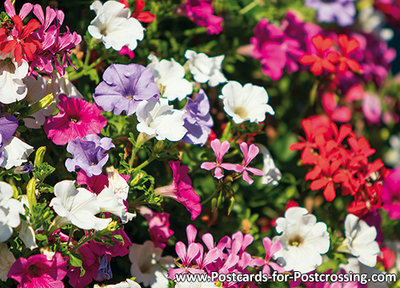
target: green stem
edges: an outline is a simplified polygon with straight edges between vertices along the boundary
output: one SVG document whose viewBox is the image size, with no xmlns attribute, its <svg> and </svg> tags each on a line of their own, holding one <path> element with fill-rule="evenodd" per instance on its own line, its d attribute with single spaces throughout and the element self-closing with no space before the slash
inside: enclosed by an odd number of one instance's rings
<svg viewBox="0 0 400 288">
<path fill-rule="evenodd" d="M 134 171 L 140 170 L 147 166 L 149 164 L 156 159 L 155 158 L 152 154 L 149 158 L 149 159 L 146 160 L 138 166 L 134 168 Z"/>
<path fill-rule="evenodd" d="M 74 230 L 75 232 L 75 228 L 76 227 L 72 226 L 70 231 L 69 236 L 67 243 L 67 247 L 68 247 L 73 236 Z"/>
<path fill-rule="evenodd" d="M 253 1 L 239 11 L 239 14 L 243 14 L 242 15 L 247 13 L 251 10 L 259 5 L 259 2 L 257 1 Z"/>
<path fill-rule="evenodd" d="M 319 83 L 319 80 L 316 80 L 314 83 L 310 92 L 310 106 L 311 108 L 314 104 L 316 100 Z"/>
<path fill-rule="evenodd" d="M 201 204 L 202 206 L 209 202 L 210 200 L 211 202 L 212 197 L 213 199 L 217 192 L 217 190 L 215 190 L 214 193 L 213 193 L 206 199 L 201 202 Z"/>
<path fill-rule="evenodd" d="M 94 62 L 90 65 L 88 66 L 84 65 L 84 66 L 80 72 L 70 73 L 69 78 L 70 81 L 76 80 L 77 79 L 85 75 L 86 75 L 87 71 L 92 69 L 97 66 L 100 62 L 104 60 L 105 57 L 103 56 L 101 56 Z M 86 59 L 85 60 L 86 62 Z"/>
<path fill-rule="evenodd" d="M 95 238 L 95 234 L 97 233 L 93 233 L 93 234 L 86 238 L 81 242 L 76 245 L 72 250 L 71 248 L 71 253 L 73 253 L 77 252 L 77 251 L 81 246 Z"/>
</svg>

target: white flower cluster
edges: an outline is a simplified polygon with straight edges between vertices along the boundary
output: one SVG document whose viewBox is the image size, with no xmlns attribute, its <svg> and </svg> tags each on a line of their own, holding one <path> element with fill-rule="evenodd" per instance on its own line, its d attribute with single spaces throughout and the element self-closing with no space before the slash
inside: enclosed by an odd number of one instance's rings
<svg viewBox="0 0 400 288">
<path fill-rule="evenodd" d="M 51 200 L 50 205 L 58 215 L 57 223 L 60 228 L 68 224 L 72 224 L 82 229 L 91 230 L 89 229 L 100 230 L 105 229 L 112 220 L 111 218 L 101 218 L 94 216 L 102 212 L 109 212 L 121 218 L 122 223 L 126 223 L 134 218 L 136 214 L 128 213 L 121 197 L 118 197 L 114 192 L 107 187 L 104 188 L 99 195 L 97 195 L 83 188 L 75 188 L 75 181 L 65 180 L 58 183 L 54 186 L 54 191 L 55 197 Z"/>
</svg>

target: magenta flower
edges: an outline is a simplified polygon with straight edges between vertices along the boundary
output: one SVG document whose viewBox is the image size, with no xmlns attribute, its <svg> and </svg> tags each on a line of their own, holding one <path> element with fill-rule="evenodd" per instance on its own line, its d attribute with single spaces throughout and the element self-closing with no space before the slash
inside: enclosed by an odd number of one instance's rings
<svg viewBox="0 0 400 288">
<path fill-rule="evenodd" d="M 69 284 L 75 288 L 83 288 L 85 287 L 95 280 L 101 280 L 105 279 L 104 276 L 107 277 L 112 275 L 109 264 L 109 261 L 114 257 L 122 257 L 129 254 L 129 247 L 132 246 L 132 242 L 124 231 L 123 229 L 112 232 L 123 237 L 124 242 L 122 243 L 113 239 L 114 245 L 108 245 L 92 240 L 82 245 L 79 249 L 79 253 L 82 258 L 83 267 L 85 270 L 85 274 L 81 276 L 81 272 L 80 268 L 71 266 L 68 271 Z M 107 263 L 105 262 L 105 258 L 107 258 Z M 108 273 L 104 273 L 106 269 Z"/>
<path fill-rule="evenodd" d="M 152 210 L 142 205 L 139 209 L 139 213 L 144 217 L 145 217 L 148 223 L 150 237 L 153 242 L 154 246 L 163 249 L 166 245 L 169 239 L 175 232 L 170 229 L 169 216 L 170 216 L 167 212 L 159 213 L 153 212 Z"/>
<path fill-rule="evenodd" d="M 251 43 L 253 47 L 253 57 L 256 59 L 260 59 L 262 70 L 265 75 L 270 76 L 272 80 L 279 80 L 283 74 L 283 69 L 287 69 L 289 73 L 292 73 L 299 70 L 298 59 L 305 54 L 301 49 L 301 45 L 299 41 L 295 39 L 286 36 L 284 32 L 280 28 L 273 24 L 270 24 L 267 19 L 262 19 L 257 25 L 254 30 L 254 37 L 251 38 Z"/>
<path fill-rule="evenodd" d="M 181 12 L 199 26 L 206 27 L 208 34 L 218 34 L 222 32 L 222 28 L 221 24 L 224 19 L 213 14 L 214 10 L 212 6 L 212 0 L 187 0 L 185 4 L 180 7 L 183 11 Z"/>
<path fill-rule="evenodd" d="M 19 282 L 18 288 L 41 288 L 46 287 L 63 288 L 65 283 L 61 282 L 67 273 L 67 261 L 63 258 L 61 254 L 56 252 L 51 260 L 48 260 L 46 255 L 39 254 L 31 256 L 27 259 L 23 257 L 18 258 L 9 271 L 7 277 L 11 278 Z"/>
<path fill-rule="evenodd" d="M 383 186 L 382 196 L 383 208 L 384 210 L 388 211 L 390 218 L 395 219 L 400 219 L 400 167 L 391 172 L 384 181 Z"/>
<path fill-rule="evenodd" d="M 173 172 L 173 183 L 170 185 L 162 187 L 155 189 L 155 193 L 160 195 L 164 197 L 169 197 L 174 199 L 184 205 L 191 214 L 191 220 L 194 220 L 200 215 L 201 211 L 200 197 L 194 190 L 192 186 L 192 182 L 190 178 L 187 174 L 189 170 L 188 167 L 180 164 L 180 161 L 170 161 L 168 162 Z"/>
<path fill-rule="evenodd" d="M 214 152 L 216 156 L 216 162 L 205 162 L 201 164 L 201 168 L 209 171 L 215 168 L 214 175 L 215 178 L 220 179 L 223 177 L 222 169 L 232 170 L 233 164 L 226 163 L 222 163 L 222 159 L 223 157 L 229 149 L 230 145 L 229 141 L 224 141 L 222 144 L 219 139 L 216 139 L 211 142 L 211 147 Z"/>
<path fill-rule="evenodd" d="M 88 190 L 96 194 L 99 194 L 104 188 L 108 186 L 108 180 L 107 176 L 103 174 L 97 175 L 93 175 L 92 177 L 88 177 L 84 170 L 80 170 L 77 175 L 77 183 L 80 185 L 86 185 L 87 190 Z"/>
<path fill-rule="evenodd" d="M 95 104 L 90 103 L 84 100 L 76 98 L 68 97 L 63 94 L 59 96 L 60 102 L 57 106 L 60 110 L 57 115 L 47 118 L 44 124 L 44 129 L 48 137 L 57 145 L 65 145 L 78 137 L 82 138 L 90 134 L 98 134 L 106 126 L 107 122 L 105 117 L 101 115 L 102 110 Z"/>
<path fill-rule="evenodd" d="M 369 124 L 379 124 L 381 119 L 382 111 L 381 102 L 380 97 L 376 95 L 371 93 L 365 93 L 365 97 L 362 101 L 362 106 L 361 106 L 364 116 Z"/>
<path fill-rule="evenodd" d="M 260 176 L 264 176 L 263 171 L 260 170 L 256 168 L 248 167 L 248 166 L 253 159 L 257 156 L 259 152 L 259 148 L 256 145 L 252 144 L 249 146 L 244 142 L 240 144 L 240 150 L 242 151 L 244 158 L 242 165 L 236 164 L 229 170 L 234 170 L 234 171 L 239 173 L 243 173 L 242 177 L 244 181 L 245 181 L 250 184 L 251 184 L 255 181 L 249 177 L 249 172 L 255 175 Z"/>
<path fill-rule="evenodd" d="M 72 65 L 68 55 L 71 54 L 71 50 L 82 41 L 82 37 L 75 32 L 71 33 L 66 25 L 66 32 L 61 33 L 60 29 L 65 17 L 64 13 L 60 10 L 55 10 L 49 7 L 46 7 L 46 14 L 45 16 L 42 7 L 37 3 L 33 8 L 33 12 L 40 22 L 41 26 L 35 35 L 36 37 L 42 44 L 33 56 L 33 60 L 30 66 L 30 72 L 35 74 L 34 69 L 36 68 L 41 71 L 50 74 L 54 71 L 54 64 L 58 72 L 62 77 L 65 73 L 65 69 L 68 65 L 68 61 Z"/>
</svg>

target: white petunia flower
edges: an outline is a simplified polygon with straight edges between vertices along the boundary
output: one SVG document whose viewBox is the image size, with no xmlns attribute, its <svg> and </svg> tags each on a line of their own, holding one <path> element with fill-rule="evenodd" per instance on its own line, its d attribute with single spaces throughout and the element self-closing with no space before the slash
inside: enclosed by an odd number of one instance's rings
<svg viewBox="0 0 400 288">
<path fill-rule="evenodd" d="M 14 167 L 19 166 L 23 163 L 26 162 L 30 154 L 34 151 L 33 147 L 27 144 L 18 138 L 13 136 L 12 138 L 3 142 L 4 147 L 4 151 L 2 153 L 1 158 L 4 160 L 0 160 L 0 167 L 7 169 Z"/>
<path fill-rule="evenodd" d="M 57 183 L 54 187 L 54 191 L 55 197 L 51 201 L 49 205 L 61 217 L 60 222 L 64 225 L 71 223 L 79 228 L 87 230 L 91 229 L 100 230 L 104 230 L 112 220 L 111 218 L 99 218 L 94 215 L 100 213 L 100 207 L 95 194 L 83 188 L 75 189 L 75 181 L 65 180 Z"/>
<path fill-rule="evenodd" d="M 105 212 L 109 212 L 121 218 L 122 223 L 124 224 L 132 220 L 136 215 L 136 214 L 128 212 L 124 204 L 123 200 L 119 197 L 111 190 L 107 187 L 105 187 L 97 196 L 97 200 L 101 211 Z"/>
<path fill-rule="evenodd" d="M 276 229 L 277 233 L 282 233 L 282 235 L 274 237 L 273 242 L 279 241 L 283 248 L 274 254 L 274 258 L 288 271 L 294 270 L 302 273 L 306 273 L 312 271 L 318 266 L 322 264 L 322 255 L 328 252 L 330 245 L 330 239 L 326 224 L 322 222 L 317 222 L 316 216 L 307 213 L 309 212 L 304 208 L 298 207 L 293 207 L 286 210 L 284 217 L 279 217 L 276 221 Z"/>
<path fill-rule="evenodd" d="M 350 257 L 347 259 L 349 263 L 345 264 L 341 264 L 340 263 L 339 268 L 343 269 L 347 272 L 345 273 L 351 273 L 362 274 L 369 275 L 367 279 L 371 279 L 372 275 L 382 274 L 386 273 L 377 269 L 364 265 L 358 261 L 358 259 L 354 257 Z M 387 283 L 383 282 L 377 282 L 369 281 L 367 285 L 370 288 L 386 288 L 388 287 Z"/>
<path fill-rule="evenodd" d="M 33 228 L 28 222 L 24 221 L 22 221 L 21 224 L 21 226 L 18 232 L 19 233 L 19 237 L 23 242 L 26 247 L 31 250 L 32 250 L 38 247 L 37 243 L 36 242 L 35 232 Z"/>
<path fill-rule="evenodd" d="M 118 197 L 123 200 L 127 200 L 129 191 L 129 186 L 126 180 L 119 174 L 118 170 L 111 166 L 106 169 L 107 171 L 108 180 L 109 186 L 108 184 L 109 189 L 113 191 L 114 194 Z"/>
<path fill-rule="evenodd" d="M 162 249 L 154 247 L 153 241 L 147 241 L 143 244 L 134 244 L 130 247 L 129 258 L 132 264 L 131 267 L 131 273 L 133 277 L 136 277 L 136 281 L 143 284 L 145 286 L 151 286 L 151 288 L 163 288 L 168 287 L 168 282 L 167 273 L 156 263 L 158 262 L 162 265 L 168 269 L 174 267 L 174 260 L 171 256 L 161 257 Z"/>
<path fill-rule="evenodd" d="M 239 83 L 235 81 L 229 81 L 222 89 L 219 98 L 223 100 L 224 110 L 228 115 L 232 117 L 235 123 L 239 124 L 247 120 L 251 122 L 258 123 L 264 121 L 267 113 L 274 115 L 275 113 L 272 107 L 268 103 L 268 92 L 262 87 L 248 83 L 243 86 Z"/>
<path fill-rule="evenodd" d="M 31 224 L 30 223 L 30 216 L 29 218 L 28 215 L 26 220 L 21 220 L 21 224 L 18 228 L 17 230 L 20 238 L 28 249 L 32 250 L 38 247 L 36 241 L 35 232 Z M 28 197 L 25 193 L 25 195 L 21 195 L 17 198 L 21 203 L 24 207 L 24 205 L 29 208 L 29 204 Z"/>
<path fill-rule="evenodd" d="M 271 154 L 267 148 L 264 145 L 260 144 L 256 144 L 263 156 L 263 167 L 262 171 L 264 172 L 264 176 L 262 176 L 261 181 L 262 184 L 271 185 L 278 185 L 278 181 L 281 179 L 282 175 L 280 171 L 276 166 L 273 159 Z"/>
<path fill-rule="evenodd" d="M 146 101 L 141 101 L 138 106 L 136 114 L 139 122 L 137 126 L 138 131 L 146 134 L 150 137 L 156 137 L 157 140 L 163 140 L 167 139 L 171 141 L 179 141 L 183 138 L 187 131 L 184 125 L 183 115 L 186 111 L 175 110 L 172 106 L 168 105 L 168 99 L 161 99 L 157 100 L 153 98 Z"/>
<path fill-rule="evenodd" d="M 185 75 L 185 71 L 182 65 L 178 64 L 173 58 L 169 61 L 164 59 L 160 61 L 157 57 L 153 55 L 149 55 L 148 58 L 151 62 L 147 67 L 151 68 L 154 74 L 154 79 L 157 85 L 161 86 L 159 91 L 163 91 L 162 96 L 166 98 L 170 101 L 177 99 L 181 102 L 188 95 L 192 93 L 193 89 L 193 85 L 188 80 L 184 79 Z"/>
<path fill-rule="evenodd" d="M 376 264 L 377 257 L 380 253 L 379 245 L 375 240 L 377 233 L 376 228 L 367 224 L 364 220 L 360 220 L 357 216 L 352 214 L 347 214 L 345 221 L 345 234 L 346 236 L 345 243 L 349 249 L 352 255 L 358 258 L 359 262 L 370 267 L 374 267 Z"/>
<path fill-rule="evenodd" d="M 12 199 L 13 194 L 13 190 L 12 186 L 5 182 L 0 181 L 0 242 L 4 242 L 8 240 L 13 233 L 13 229 L 19 226 L 21 222 L 20 215 L 26 213 L 21 202 L 13 198 Z"/>
<path fill-rule="evenodd" d="M 25 78 L 28 72 L 29 64 L 23 59 L 17 63 L 12 59 L 10 59 L 14 57 L 10 54 L 2 54 L 0 57 L 0 102 L 6 104 L 14 103 L 14 102 L 22 100 L 26 96 L 27 92 L 27 88 L 22 79 Z"/>
<path fill-rule="evenodd" d="M 109 0 L 103 4 L 99 1 L 95 1 L 89 8 L 96 13 L 96 17 L 93 19 L 88 27 L 88 31 L 91 35 L 93 37 L 102 41 L 106 49 L 112 48 L 118 51 L 127 46 L 130 50 L 134 50 L 137 46 L 137 41 L 143 40 L 144 36 L 144 28 L 138 20 L 132 17 L 129 8 L 125 8 L 125 5 L 117 1 Z"/>
<path fill-rule="evenodd" d="M 210 57 L 203 53 L 197 53 L 192 50 L 187 50 L 185 53 L 185 57 L 188 61 L 189 65 L 189 69 L 193 76 L 195 80 L 200 83 L 204 83 L 208 82 L 208 86 L 214 87 L 222 83 L 228 82 L 222 72 L 222 63 L 224 59 L 224 55 L 214 57 Z"/>
<path fill-rule="evenodd" d="M 391 149 L 384 155 L 384 159 L 387 164 L 395 168 L 400 166 L 400 135 L 394 135 L 390 137 L 389 142 Z"/>
<path fill-rule="evenodd" d="M 12 265 L 13 265 L 16 260 L 14 256 L 11 252 L 6 244 L 2 243 L 0 243 L 0 280 L 3 281 L 7 281 L 8 278 L 7 275 Z"/>
<path fill-rule="evenodd" d="M 117 284 L 103 285 L 101 285 L 95 284 L 93 288 L 141 288 L 141 286 L 136 282 L 130 279 L 126 279 L 126 281 L 121 282 Z"/>
</svg>

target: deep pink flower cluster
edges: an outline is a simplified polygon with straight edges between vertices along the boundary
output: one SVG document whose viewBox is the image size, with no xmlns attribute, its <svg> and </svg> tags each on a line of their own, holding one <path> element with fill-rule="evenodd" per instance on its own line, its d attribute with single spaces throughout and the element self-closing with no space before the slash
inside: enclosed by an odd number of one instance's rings
<svg viewBox="0 0 400 288">
<path fill-rule="evenodd" d="M 42 72 L 50 74 L 54 71 L 54 65 L 61 76 L 65 73 L 65 69 L 68 65 L 68 62 L 73 65 L 68 56 L 73 48 L 80 43 L 82 39 L 80 35 L 75 32 L 71 33 L 66 25 L 66 32 L 60 31 L 64 18 L 64 13 L 60 10 L 55 10 L 49 7 L 46 8 L 46 17 L 40 4 L 33 5 L 29 3 L 24 4 L 19 14 L 17 15 L 14 7 L 10 0 L 6 0 L 4 4 L 6 12 L 11 19 L 13 23 L 5 23 L 0 30 L 0 49 L 2 53 L 8 53 L 13 52 L 15 61 L 18 62 L 22 60 L 31 61 L 30 68 L 30 74 L 37 74 L 35 68 Z M 39 21 L 31 19 L 24 28 L 23 21 L 32 11 Z"/>
<path fill-rule="evenodd" d="M 270 23 L 267 19 L 262 19 L 254 29 L 254 37 L 251 38 L 251 44 L 253 48 L 252 56 L 260 61 L 263 73 L 274 80 L 278 80 L 282 77 L 284 69 L 289 73 L 293 73 L 300 70 L 301 66 L 299 60 L 307 54 L 313 55 L 317 55 L 318 51 L 311 41 L 315 36 L 319 34 L 332 40 L 337 43 L 339 37 L 345 37 L 345 35 L 338 36 L 335 31 L 325 31 L 317 25 L 303 22 L 291 12 L 288 12 L 280 27 Z M 350 83 L 355 84 L 361 81 L 365 82 L 374 81 L 377 85 L 381 85 L 390 70 L 390 63 L 394 60 L 396 53 L 394 49 L 388 47 L 387 43 L 373 34 L 359 33 L 350 33 L 347 38 L 352 38 L 360 44 L 356 51 L 351 51 L 351 55 L 352 61 L 358 62 L 361 66 L 361 74 L 353 73 L 344 69 L 338 69 L 336 74 L 338 83 Z M 347 44 L 341 46 L 349 47 Z"/>
<path fill-rule="evenodd" d="M 232 237 L 225 236 L 216 244 L 212 235 L 209 233 L 202 235 L 202 241 L 208 250 L 206 253 L 202 244 L 195 242 L 197 234 L 197 229 L 192 225 L 188 225 L 186 229 L 188 242 L 188 247 L 181 241 L 177 242 L 175 248 L 177 254 L 181 261 L 179 268 L 169 270 L 168 278 L 174 279 L 176 274 L 190 274 L 206 273 L 210 276 L 212 272 L 217 272 L 221 274 L 235 273 L 250 274 L 249 267 L 263 267 L 263 273 L 270 274 L 271 268 L 281 273 L 285 270 L 283 268 L 271 260 L 274 254 L 281 249 L 281 245 L 279 241 L 272 243 L 270 239 L 266 236 L 263 240 L 264 247 L 266 251 L 266 255 L 265 259 L 255 258 L 246 251 L 255 238 L 249 234 L 244 235 L 239 231 L 233 234 Z M 243 287 L 244 284 L 249 285 L 245 287 L 256 287 L 254 282 L 249 283 L 223 283 L 224 287 Z"/>
<path fill-rule="evenodd" d="M 278 80 L 282 77 L 284 68 L 290 73 L 294 73 L 300 69 L 299 60 L 304 54 L 314 52 L 315 49 L 310 40 L 321 31 L 320 27 L 311 23 L 304 23 L 290 11 L 286 16 L 282 23 L 281 28 L 271 23 L 266 19 L 262 19 L 254 29 L 254 37 L 251 38 L 251 43 L 253 47 L 253 51 L 252 56 L 260 61 L 263 73 L 274 80 Z"/>
<path fill-rule="evenodd" d="M 181 13 L 189 18 L 198 25 L 202 27 L 207 27 L 207 34 L 217 34 L 221 33 L 222 29 L 221 24 L 224 18 L 214 15 L 214 9 L 212 5 L 213 0 L 187 0 L 187 2 L 180 6 Z"/>
</svg>

